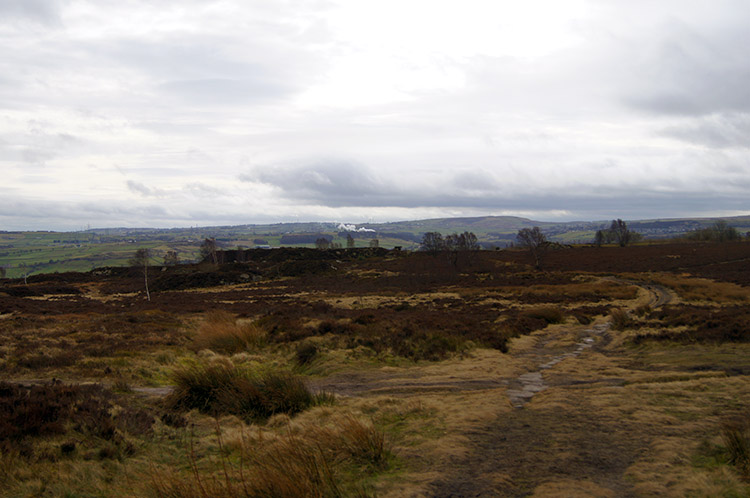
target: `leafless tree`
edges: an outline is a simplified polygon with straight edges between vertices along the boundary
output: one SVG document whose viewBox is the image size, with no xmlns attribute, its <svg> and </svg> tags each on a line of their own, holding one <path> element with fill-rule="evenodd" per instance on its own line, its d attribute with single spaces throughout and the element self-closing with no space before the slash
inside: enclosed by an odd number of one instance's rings
<svg viewBox="0 0 750 498">
<path fill-rule="evenodd" d="M 201 244 L 200 249 L 200 253 L 202 260 L 211 260 L 214 264 L 218 264 L 217 251 L 217 244 L 215 238 L 206 238 Z"/>
<path fill-rule="evenodd" d="M 323 250 L 328 249 L 331 247 L 331 243 L 327 238 L 323 237 L 319 237 L 316 241 L 315 244 L 317 249 Z"/>
<path fill-rule="evenodd" d="M 369 245 L 370 248 L 378 248 L 379 246 L 379 239 L 375 238 L 370 240 Z"/>
<path fill-rule="evenodd" d="M 147 300 L 150 301 L 150 294 L 148 286 L 148 270 L 150 263 L 150 250 L 147 248 L 138 248 L 133 257 L 130 261 L 130 265 L 135 268 L 142 268 L 143 270 L 144 280 Z"/>
<path fill-rule="evenodd" d="M 439 232 L 426 232 L 423 236 L 423 238 L 420 246 L 420 250 L 436 254 L 441 251 L 445 250 L 446 246 L 442 236 Z"/>
<path fill-rule="evenodd" d="M 174 266 L 179 264 L 179 259 L 177 251 L 173 250 L 169 250 L 165 252 L 163 264 L 166 266 Z"/>
<path fill-rule="evenodd" d="M 612 235 L 613 240 L 618 243 L 620 247 L 624 247 L 628 245 L 632 240 L 632 232 L 628 228 L 626 222 L 620 219 L 612 221 L 611 225 L 609 230 Z"/>
<path fill-rule="evenodd" d="M 347 234 L 346 240 L 347 248 L 353 248 L 355 247 L 355 243 L 354 238 L 350 235 L 352 234 Z"/>
<path fill-rule="evenodd" d="M 539 227 L 533 227 L 532 229 L 526 228 L 519 230 L 517 237 L 519 244 L 523 247 L 527 248 L 534 258 L 536 268 L 539 269 L 541 260 L 549 247 L 549 243 Z"/>
</svg>

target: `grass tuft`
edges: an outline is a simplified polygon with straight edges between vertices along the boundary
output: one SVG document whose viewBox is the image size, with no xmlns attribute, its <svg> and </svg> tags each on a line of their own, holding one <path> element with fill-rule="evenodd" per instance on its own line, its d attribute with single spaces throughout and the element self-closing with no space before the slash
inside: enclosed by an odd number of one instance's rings
<svg viewBox="0 0 750 498">
<path fill-rule="evenodd" d="M 392 458 L 392 453 L 383 433 L 371 424 L 362 422 L 351 415 L 334 420 L 333 427 L 303 426 L 301 431 L 280 436 L 243 435 L 240 447 L 239 463 L 229 455 L 219 436 L 220 462 L 211 470 L 198 466 L 194 451 L 190 455 L 192 473 L 188 476 L 180 475 L 173 471 L 152 471 L 152 487 L 158 496 L 171 498 L 238 497 L 303 497 L 321 498 L 347 496 L 366 496 L 366 492 L 357 481 L 376 472 L 387 469 Z"/>
<path fill-rule="evenodd" d="M 196 349 L 210 349 L 217 352 L 232 354 L 260 347 L 265 342 L 266 336 L 265 331 L 253 323 L 239 323 L 234 316 L 224 311 L 216 311 L 208 314 L 204 323 L 199 328 L 193 344 Z"/>
<path fill-rule="evenodd" d="M 310 363 L 317 357 L 319 350 L 315 344 L 311 342 L 302 342 L 297 346 L 295 354 L 295 359 L 298 365 L 302 366 L 306 365 Z"/>
<path fill-rule="evenodd" d="M 722 438 L 728 453 L 728 462 L 736 467 L 745 479 L 750 479 L 750 429 L 745 421 L 732 420 L 722 423 Z"/>
<path fill-rule="evenodd" d="M 173 374 L 175 389 L 166 400 L 168 407 L 177 410 L 197 409 L 202 412 L 214 415 L 223 414 L 233 414 L 248 420 L 264 420 L 277 413 L 295 414 L 326 399 L 325 395 L 316 395 L 309 391 L 300 378 L 288 373 L 271 372 L 257 373 L 232 365 L 218 364 L 195 365 L 175 370 Z"/>
</svg>

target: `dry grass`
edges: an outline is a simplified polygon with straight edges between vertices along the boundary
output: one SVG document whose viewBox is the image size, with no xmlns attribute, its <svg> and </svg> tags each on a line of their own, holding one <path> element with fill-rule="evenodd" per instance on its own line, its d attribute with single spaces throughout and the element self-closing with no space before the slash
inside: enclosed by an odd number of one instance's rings
<svg viewBox="0 0 750 498">
<path fill-rule="evenodd" d="M 388 468 L 393 455 L 383 432 L 351 415 L 335 418 L 328 426 L 308 425 L 282 435 L 245 431 L 241 433 L 239 441 L 225 445 L 222 440 L 221 431 L 217 431 L 219 455 L 212 468 L 199 468 L 193 448 L 190 453 L 191 475 L 181 475 L 173 471 L 155 470 L 152 474 L 152 487 L 157 496 L 173 498 L 246 497 L 304 497 L 321 498 L 347 496 L 365 496 L 369 494 L 361 481 L 365 477 Z M 232 447 L 238 448 L 236 458 L 232 458 Z"/>
<path fill-rule="evenodd" d="M 210 349 L 217 352 L 232 354 L 244 351 L 257 349 L 265 342 L 266 336 L 265 331 L 253 323 L 245 322 L 240 322 L 230 313 L 223 311 L 215 311 L 208 314 L 205 320 L 200 326 L 194 339 L 193 347 L 198 350 L 205 349 Z"/>
<path fill-rule="evenodd" d="M 729 463 L 735 466 L 742 476 L 746 479 L 750 479 L 750 424 L 748 420 L 738 419 L 725 421 L 722 425 L 722 439 L 727 450 Z"/>
<path fill-rule="evenodd" d="M 747 303 L 750 299 L 750 289 L 730 282 L 719 282 L 707 279 L 683 275 L 659 274 L 652 277 L 653 281 L 666 286 L 675 291 L 683 302 L 698 304 L 706 303 L 715 304 L 732 304 Z"/>
<path fill-rule="evenodd" d="M 166 399 L 167 406 L 174 410 L 186 410 L 195 409 L 212 415 L 225 414 L 233 414 L 249 420 L 262 420 L 278 413 L 295 414 L 317 403 L 330 401 L 330 397 L 324 394 L 312 394 L 300 378 L 289 373 L 272 371 L 257 372 L 228 363 L 209 363 L 207 364 L 196 364 L 176 369 L 173 374 L 175 389 Z"/>
</svg>

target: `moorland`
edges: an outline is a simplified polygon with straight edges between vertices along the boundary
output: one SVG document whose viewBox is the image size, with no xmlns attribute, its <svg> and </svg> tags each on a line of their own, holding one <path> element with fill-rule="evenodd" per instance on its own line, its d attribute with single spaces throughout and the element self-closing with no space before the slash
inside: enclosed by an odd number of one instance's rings
<svg viewBox="0 0 750 498">
<path fill-rule="evenodd" d="M 84 272 L 52 273 L 0 281 L 0 488 L 3 496 L 143 496 L 166 497 L 295 496 L 749 496 L 750 483 L 750 242 L 706 243 L 674 242 L 623 247 L 561 246 L 545 255 L 538 269 L 525 250 L 467 251 L 451 255 L 369 248 L 322 250 L 298 248 L 247 251 L 246 261 L 220 265 L 205 263 L 149 268 L 150 301 L 145 294 L 143 268 L 110 267 Z"/>
</svg>

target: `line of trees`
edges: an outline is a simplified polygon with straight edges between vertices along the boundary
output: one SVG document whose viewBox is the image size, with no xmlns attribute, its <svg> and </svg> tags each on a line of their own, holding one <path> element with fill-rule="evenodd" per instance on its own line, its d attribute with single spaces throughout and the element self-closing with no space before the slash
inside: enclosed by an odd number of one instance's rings
<svg viewBox="0 0 750 498">
<path fill-rule="evenodd" d="M 738 241 L 742 239 L 742 235 L 740 233 L 735 227 L 729 226 L 725 220 L 718 220 L 709 227 L 693 231 L 686 236 L 687 240 L 702 241 L 727 242 L 728 241 Z"/>
<path fill-rule="evenodd" d="M 441 233 L 437 232 L 428 232 L 423 235 L 422 241 L 420 246 L 420 250 L 429 252 L 433 254 L 444 251 L 475 251 L 480 249 L 476 235 L 471 232 L 466 231 L 460 234 L 456 233 L 443 237 Z"/>
<path fill-rule="evenodd" d="M 617 243 L 621 248 L 641 240 L 642 235 L 629 229 L 626 222 L 621 219 L 612 220 L 612 221 L 609 229 L 597 231 L 595 237 L 595 245 L 599 246 L 606 244 Z"/>
</svg>

